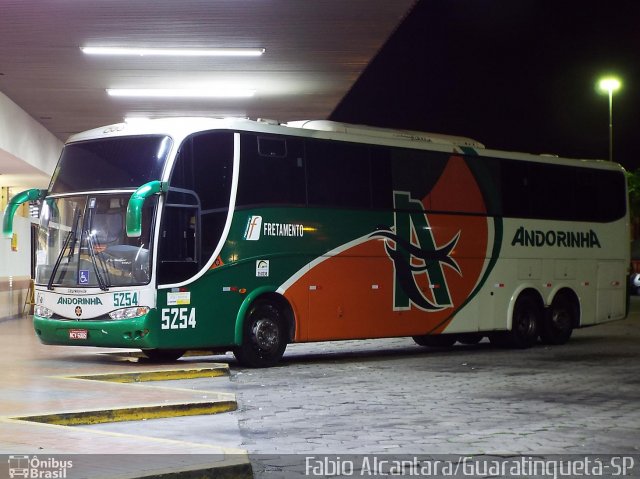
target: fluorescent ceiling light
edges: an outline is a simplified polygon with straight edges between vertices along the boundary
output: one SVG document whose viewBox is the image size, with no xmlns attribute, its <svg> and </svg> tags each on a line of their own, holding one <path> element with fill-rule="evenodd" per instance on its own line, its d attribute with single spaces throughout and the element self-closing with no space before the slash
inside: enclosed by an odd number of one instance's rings
<svg viewBox="0 0 640 479">
<path fill-rule="evenodd" d="M 248 98 L 255 95 L 255 90 L 241 89 L 233 89 L 217 87 L 205 89 L 107 89 L 108 96 L 121 97 L 158 98 Z"/>
<path fill-rule="evenodd" d="M 96 55 L 116 55 L 139 56 L 171 56 L 192 57 L 209 56 L 214 57 L 227 56 L 237 56 L 241 57 L 248 56 L 260 56 L 265 52 L 265 48 L 153 48 L 121 47 L 79 47 L 85 54 Z"/>
</svg>

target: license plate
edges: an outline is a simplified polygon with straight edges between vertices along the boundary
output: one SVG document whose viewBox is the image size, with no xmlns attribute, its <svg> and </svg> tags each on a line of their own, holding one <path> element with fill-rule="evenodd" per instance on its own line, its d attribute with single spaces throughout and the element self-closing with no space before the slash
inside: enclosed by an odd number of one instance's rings
<svg viewBox="0 0 640 479">
<path fill-rule="evenodd" d="M 69 339 L 74 340 L 86 340 L 88 337 L 88 330 L 84 329 L 72 329 L 68 331 L 69 335 Z"/>
</svg>

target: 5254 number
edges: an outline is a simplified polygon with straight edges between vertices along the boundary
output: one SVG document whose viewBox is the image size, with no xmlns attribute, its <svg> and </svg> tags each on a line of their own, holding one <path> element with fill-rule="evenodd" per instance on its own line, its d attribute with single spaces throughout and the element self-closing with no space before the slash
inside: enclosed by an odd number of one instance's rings
<svg viewBox="0 0 640 479">
<path fill-rule="evenodd" d="M 161 329 L 165 330 L 169 330 L 195 328 L 196 326 L 196 312 L 195 308 L 165 308 L 161 310 Z"/>
</svg>

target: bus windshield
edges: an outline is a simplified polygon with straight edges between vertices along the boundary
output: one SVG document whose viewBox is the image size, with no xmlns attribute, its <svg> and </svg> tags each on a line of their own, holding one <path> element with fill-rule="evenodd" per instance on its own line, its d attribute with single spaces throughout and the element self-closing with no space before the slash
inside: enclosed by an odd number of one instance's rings
<svg viewBox="0 0 640 479">
<path fill-rule="evenodd" d="M 77 287 L 98 287 L 105 291 L 112 287 L 148 284 L 151 276 L 151 256 L 152 220 L 158 198 L 150 198 L 144 203 L 142 233 L 138 238 L 127 238 L 125 230 L 125 216 L 130 193 L 113 194 L 95 194 L 45 199 L 41 214 L 36 255 L 36 282 L 50 288 L 54 286 Z"/>
<path fill-rule="evenodd" d="M 66 145 L 53 175 L 49 189 L 49 194 L 55 194 L 112 189 L 136 188 L 152 180 L 160 179 L 171 144 L 171 139 L 165 136 L 151 135 L 147 136 L 120 137 L 83 141 Z"/>
</svg>

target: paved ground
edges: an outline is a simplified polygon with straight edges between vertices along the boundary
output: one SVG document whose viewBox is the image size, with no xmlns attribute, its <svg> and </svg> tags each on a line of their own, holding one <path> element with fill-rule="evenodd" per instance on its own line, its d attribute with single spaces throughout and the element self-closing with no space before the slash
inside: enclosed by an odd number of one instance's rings
<svg viewBox="0 0 640 479">
<path fill-rule="evenodd" d="M 307 457 L 330 454 L 352 459 L 354 454 L 433 457 L 437 455 L 476 455 L 486 458 L 518 455 L 553 458 L 555 454 L 583 456 L 587 454 L 622 455 L 634 459 L 634 469 L 626 469 L 627 476 L 640 477 L 640 298 L 633 298 L 633 313 L 627 320 L 577 331 L 568 345 L 553 347 L 540 346 L 527 350 L 499 350 L 484 342 L 476 346 L 457 346 L 449 350 L 426 349 L 413 344 L 411 338 L 290 345 L 281 367 L 259 370 L 239 368 L 231 356 L 215 356 L 197 359 L 198 363 L 227 362 L 231 368 L 231 378 L 215 378 L 215 391 L 237 395 L 238 411 L 218 415 L 83 426 L 82 431 L 106 434 L 133 434 L 165 441 L 175 441 L 175 453 L 189 453 L 206 444 L 247 450 L 250 454 L 255 478 L 299 477 L 285 472 L 287 464 L 300 471 Z M 165 383 L 161 386 L 196 391 L 212 390 L 211 378 Z M 66 367 L 89 360 L 89 352 L 74 353 L 72 348 L 64 348 Z M 54 353 L 55 348 L 40 354 L 39 365 Z M 487 470 L 479 477 L 505 477 Z M 603 477 L 613 477 L 615 471 L 604 470 Z M 103 370 L 103 360 L 93 360 Z M 197 361 L 189 358 L 178 364 Z"/>
<path fill-rule="evenodd" d="M 237 386 L 243 447 L 254 453 L 292 452 L 341 453 L 462 453 L 467 454 L 640 453 L 640 318 L 634 316 L 631 320 L 579 331 L 568 345 L 553 347 L 541 346 L 522 351 L 494 349 L 488 344 L 455 347 L 448 351 L 420 348 L 407 339 L 336 343 L 311 346 L 292 347 L 283 367 L 254 371 L 232 369 L 232 379 Z"/>
<path fill-rule="evenodd" d="M 192 418 L 164 420 L 145 425 L 146 431 L 161 437 L 172 433 L 181 440 L 223 435 L 227 444 L 245 449 L 250 453 L 255 478 L 301 477 L 307 456 L 338 455 L 344 460 L 356 455 L 401 455 L 405 458 L 444 455 L 475 455 L 487 458 L 520 455 L 549 458 L 564 455 L 608 454 L 633 456 L 635 467 L 626 474 L 640 475 L 640 300 L 634 297 L 634 312 L 628 320 L 576 331 L 569 344 L 553 347 L 540 346 L 527 350 L 501 350 L 484 343 L 474 346 L 457 346 L 447 351 L 419 347 L 409 338 L 291 345 L 280 367 L 257 370 L 239 368 L 231 356 L 213 358 L 231 365 L 231 389 L 237 396 L 239 411 L 195 422 Z M 117 430 L 120 425 L 95 426 Z M 612 477 L 613 471 L 604 470 L 604 477 Z M 291 468 L 301 473 L 284 473 Z M 189 387 L 199 387 L 195 380 Z"/>
<path fill-rule="evenodd" d="M 640 321 L 638 298 L 633 298 L 634 312 L 628 320 L 576 331 L 569 344 L 552 347 L 540 346 L 527 350 L 499 350 L 485 343 L 474 346 L 457 346 L 449 350 L 426 349 L 412 344 L 411 339 L 399 339 L 291 346 L 282 367 L 255 371 L 232 368 L 232 381 L 236 384 L 240 410 L 238 414 L 244 449 L 254 454 L 294 453 L 309 454 L 468 454 L 479 455 L 636 454 L 636 474 L 640 475 Z M 253 462 L 255 477 L 278 477 L 278 461 L 268 457 L 257 457 Z"/>
<path fill-rule="evenodd" d="M 227 472 L 234 478 L 251 478 L 251 469 L 245 451 L 232 446 L 222 434 L 209 435 L 202 440 L 191 440 L 194 436 L 171 434 L 160 436 L 147 433 L 146 421 L 132 421 L 117 423 L 123 426 L 120 432 L 65 425 L 106 420 L 110 421 L 145 417 L 172 416 L 205 410 L 213 411 L 237 408 L 235 396 L 229 389 L 228 366 L 211 361 L 199 362 L 199 358 L 192 358 L 173 364 L 152 364 L 127 355 L 106 353 L 101 349 L 81 347 L 67 348 L 41 345 L 36 338 L 29 318 L 13 318 L 0 320 L 0 478 L 22 473 L 20 458 L 28 457 L 31 466 L 26 477 L 113 479 L 130 479 L 189 470 Z M 189 377 L 206 375 L 199 388 L 183 388 L 180 381 L 157 381 L 177 374 Z M 103 375 L 108 373 L 134 380 L 130 383 L 105 381 Z M 67 460 L 72 462 L 72 468 L 62 470 L 53 466 Z M 191 416 L 194 423 L 213 416 Z M 47 416 L 45 424 L 33 417 Z M 236 420 L 233 424 L 237 436 L 238 427 Z M 93 379 L 78 379 L 89 374 Z M 144 376 L 155 381 L 140 381 Z"/>
</svg>

